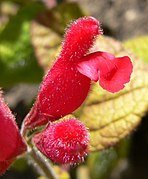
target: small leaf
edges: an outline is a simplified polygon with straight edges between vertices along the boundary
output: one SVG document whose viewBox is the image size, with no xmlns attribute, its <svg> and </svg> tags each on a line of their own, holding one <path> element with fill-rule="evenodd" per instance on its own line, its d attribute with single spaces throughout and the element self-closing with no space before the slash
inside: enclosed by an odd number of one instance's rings
<svg viewBox="0 0 148 179">
<path fill-rule="evenodd" d="M 130 50 L 139 57 L 143 59 L 144 61 L 148 63 L 148 36 L 143 36 L 141 37 L 135 38 L 131 40 L 126 41 L 124 44 L 125 48 L 129 49 Z"/>
<path fill-rule="evenodd" d="M 64 30 L 66 26 L 71 20 L 76 19 L 81 16 L 84 16 L 84 13 L 82 11 L 76 3 L 62 3 L 51 10 L 47 10 L 46 12 L 40 14 L 32 23 L 32 44 L 33 44 L 36 56 L 41 67 L 42 67 L 46 72 L 57 56 L 60 50 L 60 45 L 62 40 L 62 36 L 64 32 Z"/>
<path fill-rule="evenodd" d="M 91 136 L 90 143 L 90 151 L 95 151 L 104 149 L 110 147 L 116 143 L 122 138 L 126 136 L 132 132 L 137 126 L 140 122 L 142 117 L 148 109 L 148 66 L 138 59 L 132 54 L 129 54 L 133 62 L 134 66 L 134 73 L 133 71 L 131 82 L 127 84 L 124 90 L 115 94 L 111 94 L 101 89 L 98 84 L 94 84 L 86 102 L 82 110 L 80 117 L 81 121 L 85 123 L 85 125 L 89 128 Z M 104 37 L 103 36 L 98 38 L 95 46 L 91 51 L 95 51 L 98 49 L 103 51 L 107 51 L 117 56 L 128 55 L 128 52 L 124 50 L 120 43 L 110 38 Z"/>
</svg>

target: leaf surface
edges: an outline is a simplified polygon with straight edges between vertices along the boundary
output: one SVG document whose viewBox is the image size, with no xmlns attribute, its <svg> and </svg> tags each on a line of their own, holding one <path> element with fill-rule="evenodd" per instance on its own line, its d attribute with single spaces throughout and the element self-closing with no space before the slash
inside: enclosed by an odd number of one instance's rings
<svg viewBox="0 0 148 179">
<path fill-rule="evenodd" d="M 140 37 L 139 37 L 132 39 L 129 40 L 124 43 L 125 48 L 129 49 L 130 50 L 139 57 L 141 57 L 144 61 L 148 63 L 148 36 L 142 36 Z"/>
</svg>

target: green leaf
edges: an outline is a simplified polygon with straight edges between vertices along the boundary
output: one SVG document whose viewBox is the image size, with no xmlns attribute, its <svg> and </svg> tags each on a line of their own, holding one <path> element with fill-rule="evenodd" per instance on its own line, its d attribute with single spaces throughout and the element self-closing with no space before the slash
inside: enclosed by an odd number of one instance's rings
<svg viewBox="0 0 148 179">
<path fill-rule="evenodd" d="M 129 51 L 130 50 L 139 57 L 143 59 L 144 61 L 148 63 L 148 36 L 144 36 L 136 38 L 126 41 L 127 42 L 124 42 L 125 49 L 126 47 Z"/>
<path fill-rule="evenodd" d="M 96 179 L 108 179 L 112 170 L 114 167 L 117 161 L 117 154 L 115 150 L 113 149 L 107 149 L 109 150 L 100 151 L 102 152 L 93 153 L 89 154 L 87 163 L 90 171 L 91 178 Z"/>
<path fill-rule="evenodd" d="M 98 83 L 94 84 L 86 102 L 81 110 L 80 120 L 89 128 L 90 132 L 90 151 L 96 151 L 104 149 L 114 145 L 118 142 L 123 138 L 131 133 L 137 126 L 140 122 L 142 117 L 148 110 L 148 66 L 142 61 L 136 58 L 133 54 L 129 54 L 128 52 L 124 50 L 120 43 L 113 39 L 102 36 L 103 37 L 99 37 L 94 48 L 95 52 L 99 46 L 99 50 L 110 52 L 118 56 L 129 55 L 133 61 L 134 69 L 132 76 L 131 82 L 127 84 L 123 91 L 113 94 L 112 94 L 102 89 L 101 88 Z"/>
<path fill-rule="evenodd" d="M 26 160 L 24 159 L 26 158 L 19 158 L 16 160 L 15 161 L 11 167 L 13 169 L 17 171 L 18 172 L 23 172 L 27 170 L 28 169 L 28 165 Z"/>
<path fill-rule="evenodd" d="M 87 163 L 91 177 L 91 178 L 96 179 L 109 179 L 116 170 L 116 176 L 121 176 L 122 172 L 122 170 L 118 169 L 126 162 L 126 158 L 128 154 L 130 141 L 128 137 L 128 141 L 127 139 L 121 140 L 121 142 L 116 146 L 102 151 L 89 154 L 87 161 Z"/>
<path fill-rule="evenodd" d="M 33 3 L 19 10 L 16 16 L 12 17 L 1 33 L 0 36 L 0 86 L 5 87 L 13 85 L 17 83 L 24 82 L 32 83 L 35 82 L 40 82 L 42 78 L 43 73 L 36 62 L 36 60 L 31 43 L 30 38 L 31 40 L 30 33 L 30 28 L 31 20 L 40 12 L 44 9 L 40 4 L 34 3 Z"/>
</svg>

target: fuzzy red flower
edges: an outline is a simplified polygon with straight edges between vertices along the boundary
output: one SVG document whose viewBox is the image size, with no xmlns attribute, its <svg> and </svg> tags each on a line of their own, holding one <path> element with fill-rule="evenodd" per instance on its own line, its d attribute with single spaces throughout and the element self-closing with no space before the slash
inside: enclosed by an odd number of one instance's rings
<svg viewBox="0 0 148 179">
<path fill-rule="evenodd" d="M 13 115 L 8 107 L 5 103 L 3 99 L 1 93 L 0 96 L 0 175 L 3 174 L 13 161 L 17 156 L 21 154 L 26 150 L 26 146 L 19 132 L 19 130 L 15 121 L 15 119 Z"/>
<path fill-rule="evenodd" d="M 38 134 L 33 137 L 33 141 L 36 145 L 39 150 L 47 157 L 57 163 L 62 164 L 74 164 L 80 162 L 82 162 L 87 153 L 88 142 L 89 140 L 88 132 L 84 124 L 82 124 L 79 120 L 73 119 L 69 119 L 64 121 L 50 124 L 47 127 L 44 131 Z"/>
<path fill-rule="evenodd" d="M 90 88 L 90 84 L 91 80 L 98 81 L 102 87 L 108 91 L 113 93 L 123 89 L 125 83 L 129 82 L 132 69 L 132 64 L 128 56 L 124 57 L 116 58 L 112 55 L 108 53 L 104 52 L 96 52 L 91 54 L 87 54 L 94 41 L 96 38 L 96 36 L 101 34 L 100 26 L 99 21 L 92 17 L 83 17 L 73 22 L 66 32 L 61 53 L 52 68 L 48 72 L 44 79 L 42 84 L 35 104 L 28 116 L 26 117 L 25 124 L 26 128 L 33 128 L 40 125 L 46 124 L 49 120 L 52 121 L 73 112 L 75 110 L 81 105 L 87 96 Z"/>
</svg>

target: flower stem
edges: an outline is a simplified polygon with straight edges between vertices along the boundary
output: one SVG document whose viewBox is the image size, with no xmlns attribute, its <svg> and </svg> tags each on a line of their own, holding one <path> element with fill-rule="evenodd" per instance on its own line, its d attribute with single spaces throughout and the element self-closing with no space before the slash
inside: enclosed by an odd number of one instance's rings
<svg viewBox="0 0 148 179">
<path fill-rule="evenodd" d="M 31 164 L 33 164 L 34 167 L 38 169 L 37 170 L 39 173 L 40 174 L 46 178 L 49 179 L 58 179 L 58 178 L 49 162 L 38 150 L 34 148 L 30 148 L 28 152 L 28 156 L 30 160 Z"/>
<path fill-rule="evenodd" d="M 27 132 L 25 128 L 24 122 L 23 120 L 20 132 L 23 138 L 24 137 L 25 138 L 27 134 Z"/>
<path fill-rule="evenodd" d="M 21 134 L 25 140 L 28 147 L 27 154 L 29 161 L 34 167 L 35 168 L 36 168 L 38 173 L 48 179 L 58 179 L 58 177 L 54 171 L 50 163 L 37 149 L 33 146 L 31 141 L 27 136 L 28 130 L 26 130 L 24 126 L 24 122 L 23 122 L 21 130 Z"/>
</svg>

